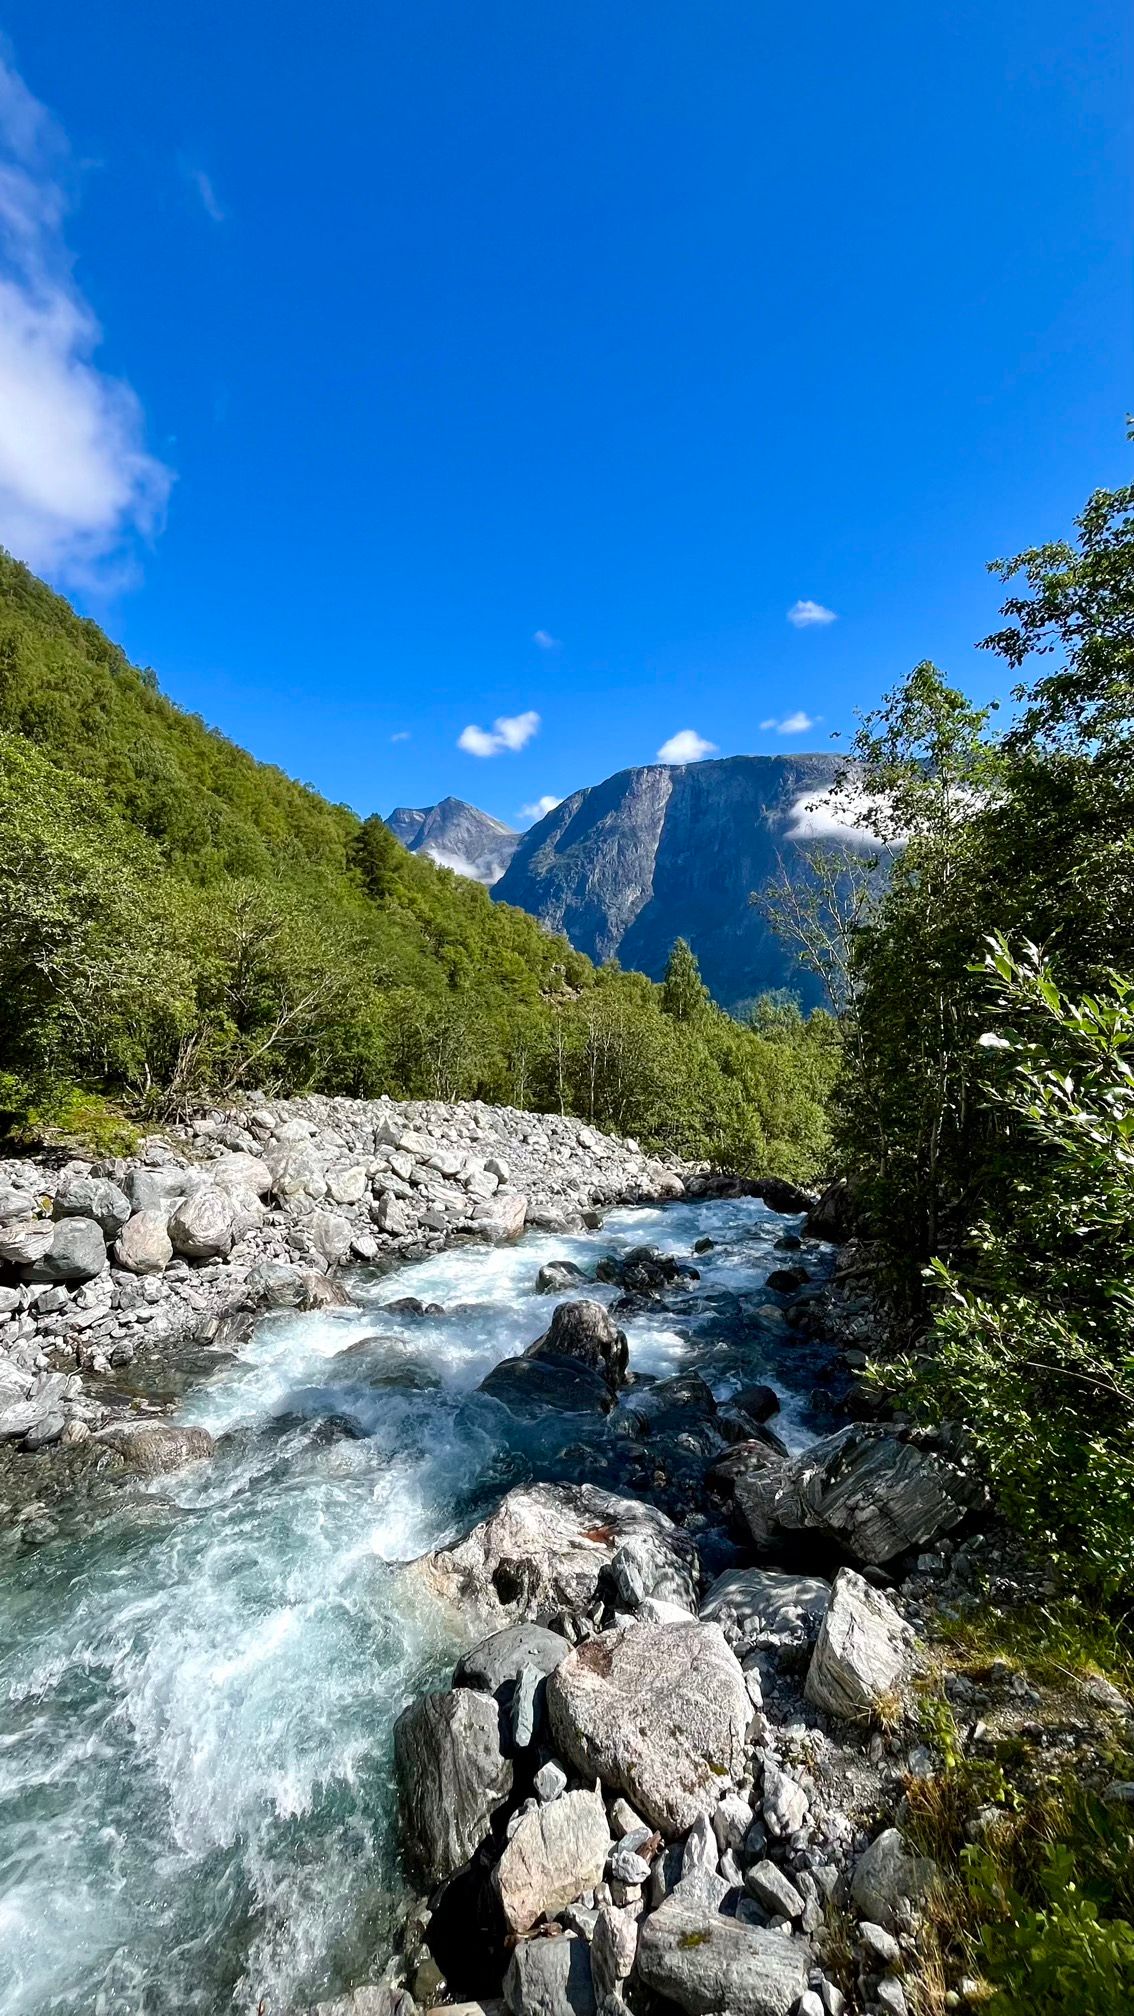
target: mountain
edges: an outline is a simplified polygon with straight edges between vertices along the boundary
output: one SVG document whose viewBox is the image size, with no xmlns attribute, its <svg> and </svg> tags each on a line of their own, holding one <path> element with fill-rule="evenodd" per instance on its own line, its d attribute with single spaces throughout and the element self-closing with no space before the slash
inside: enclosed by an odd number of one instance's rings
<svg viewBox="0 0 1134 2016">
<path fill-rule="evenodd" d="M 519 840 L 505 873 L 493 887 L 493 897 L 528 911 L 598 963 L 611 958 L 659 978 L 677 936 L 688 939 L 715 1000 L 734 1009 L 763 990 L 789 988 L 809 1007 L 821 1000 L 821 990 L 748 900 L 784 867 L 800 866 L 800 846 L 832 826 L 830 817 L 807 809 L 830 788 L 845 762 L 834 753 L 785 756 L 737 756 L 684 765 L 651 765 L 622 771 L 600 784 L 573 793 Z"/>
<path fill-rule="evenodd" d="M 501 878 L 522 837 L 492 816 L 450 795 L 429 808 L 397 807 L 385 822 L 407 851 L 425 854 L 437 864 L 490 887 Z"/>
</svg>

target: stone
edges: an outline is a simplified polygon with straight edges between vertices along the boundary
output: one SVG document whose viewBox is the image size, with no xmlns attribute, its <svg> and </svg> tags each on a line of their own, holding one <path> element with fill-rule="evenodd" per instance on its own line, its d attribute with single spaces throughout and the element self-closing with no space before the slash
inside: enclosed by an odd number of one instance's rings
<svg viewBox="0 0 1134 2016">
<path fill-rule="evenodd" d="M 734 1496 L 755 1543 L 763 1548 L 775 1535 L 811 1531 L 839 1544 L 863 1564 L 882 1565 L 910 1549 L 930 1543 L 962 1519 L 974 1498 L 973 1482 L 944 1456 L 875 1424 L 853 1424 L 818 1442 L 783 1465 L 735 1479 Z"/>
<path fill-rule="evenodd" d="M 896 1966 L 901 1957 L 901 1948 L 893 1935 L 881 1926 L 867 1920 L 858 1925 L 859 1944 L 865 1957 L 867 1965 L 873 1970 Z"/>
<path fill-rule="evenodd" d="M 751 1896 L 770 1913 L 792 1919 L 801 1917 L 805 1907 L 805 1899 L 796 1887 L 776 1864 L 765 1859 L 751 1865 L 745 1873 L 745 1886 Z"/>
<path fill-rule="evenodd" d="M 575 1361 L 600 1375 L 613 1391 L 625 1384 L 628 1361 L 628 1346 L 625 1334 L 617 1328 L 605 1307 L 598 1303 L 585 1300 L 560 1304 L 555 1310 L 548 1331 L 527 1349 L 527 1358 Z"/>
<path fill-rule="evenodd" d="M 220 1188 L 208 1185 L 179 1201 L 168 1222 L 168 1235 L 175 1251 L 187 1258 L 204 1260 L 226 1256 L 231 1249 L 234 1238 L 234 1207 L 231 1197 Z"/>
<path fill-rule="evenodd" d="M 540 1268 L 536 1278 L 535 1291 L 540 1294 L 559 1293 L 586 1278 L 582 1269 L 572 1261 L 562 1260 L 547 1263 Z"/>
<path fill-rule="evenodd" d="M 586 1778 L 598 1776 L 606 1787 L 625 1794 L 649 1823 L 669 1835 L 687 1832 L 699 1814 L 714 1807 L 721 1793 L 742 1776 L 747 1762 L 747 1736 L 752 1712 L 740 1667 L 716 1626 L 691 1620 L 680 1625 L 633 1624 L 581 1643 L 548 1679 L 548 1711 L 557 1752 Z"/>
<path fill-rule="evenodd" d="M 610 1873 L 614 1880 L 630 1886 L 644 1884 L 650 1876 L 651 1863 L 635 1849 L 621 1842 L 611 1854 L 609 1863 Z"/>
<path fill-rule="evenodd" d="M 591 1940 L 591 1964 L 595 1989 L 600 2005 L 616 1994 L 622 1982 L 631 1976 L 635 1963 L 639 1933 L 638 1918 L 633 1910 L 604 1905 L 599 1910 Z"/>
<path fill-rule="evenodd" d="M 740 1793 L 728 1792 L 713 1811 L 712 1821 L 718 1847 L 722 1854 L 739 1850 L 742 1846 L 753 1821 L 753 1812 L 749 1803 Z"/>
<path fill-rule="evenodd" d="M 504 2000 L 512 2016 L 595 2016 L 596 2007 L 589 1950 L 584 1940 L 569 1932 L 560 1938 L 524 1940 L 515 1947 L 504 1981 Z"/>
<path fill-rule="evenodd" d="M 495 1244 L 509 1243 L 519 1239 L 523 1232 L 527 1213 L 527 1200 L 526 1196 L 500 1191 L 493 1199 L 477 1204 L 471 1217 L 460 1221 L 455 1228 L 469 1236 Z"/>
<path fill-rule="evenodd" d="M 256 1197 L 266 1196 L 272 1189 L 272 1173 L 267 1162 L 259 1157 L 246 1152 L 234 1151 L 222 1155 L 208 1165 L 206 1173 L 211 1184 L 230 1193 L 250 1193 Z"/>
<path fill-rule="evenodd" d="M 693 1542 L 658 1509 L 644 1502 L 620 1497 L 589 1485 L 537 1484 L 510 1491 L 496 1511 L 457 1542 L 409 1564 L 404 1572 L 467 1616 L 470 1612 L 495 1629 L 520 1621 L 546 1621 L 565 1612 L 586 1612 L 593 1606 L 617 1548 L 632 1535 L 642 1538 L 652 1592 L 693 1607 L 698 1562 Z"/>
<path fill-rule="evenodd" d="M 323 1258 L 329 1266 L 336 1266 L 344 1260 L 349 1251 L 352 1237 L 352 1228 L 348 1220 L 340 1214 L 318 1207 L 303 1220 L 303 1229 L 309 1249 Z"/>
<path fill-rule="evenodd" d="M 543 1716 L 543 1676 L 538 1668 L 528 1665 L 519 1674 L 513 1693 L 511 1707 L 511 1734 L 513 1747 L 517 1750 L 524 1750 L 530 1747 Z"/>
<path fill-rule="evenodd" d="M 91 1218 L 74 1216 L 62 1218 L 55 1223 L 50 1245 L 30 1271 L 31 1279 L 53 1282 L 81 1282 L 93 1279 L 105 1271 L 108 1265 L 105 1239 L 101 1226 Z"/>
<path fill-rule="evenodd" d="M 556 1759 L 550 1759 L 534 1774 L 533 1785 L 537 1796 L 542 1802 L 547 1803 L 556 1799 L 566 1790 L 569 1781 L 567 1773 Z"/>
<path fill-rule="evenodd" d="M 518 1418 L 537 1417 L 551 1412 L 604 1415 L 613 1409 L 617 1396 L 604 1376 L 581 1363 L 563 1358 L 522 1356 L 501 1360 L 487 1373 L 478 1390 L 499 1402 Z"/>
<path fill-rule="evenodd" d="M 513 1768 L 501 1749 L 498 1707 L 492 1697 L 467 1689 L 427 1695 L 404 1711 L 394 1730 L 395 1766 L 399 1785 L 404 1842 L 411 1861 L 430 1884 L 446 1880 L 467 1862 L 491 1828 L 493 1816 L 512 1790 Z"/>
<path fill-rule="evenodd" d="M 145 1210 L 133 1214 L 119 1232 L 113 1251 L 113 1259 L 117 1266 L 131 1273 L 145 1275 L 162 1273 L 173 1257 L 173 1246 L 168 1234 L 166 1213 L 160 1210 Z"/>
<path fill-rule="evenodd" d="M 360 1203 L 367 1191 L 368 1181 L 366 1165 L 356 1163 L 335 1166 L 328 1170 L 326 1177 L 327 1190 L 331 1198 L 336 1204 L 347 1206 Z"/>
<path fill-rule="evenodd" d="M 762 1425 L 780 1411 L 780 1399 L 774 1388 L 763 1382 L 746 1387 L 729 1397 L 728 1407 L 742 1414 L 758 1425 Z"/>
<path fill-rule="evenodd" d="M 264 1158 L 271 1175 L 272 1192 L 282 1206 L 304 1205 L 320 1201 L 326 1194 L 326 1178 L 322 1160 L 307 1140 L 285 1141 L 281 1139 L 268 1148 Z"/>
<path fill-rule="evenodd" d="M 15 1266 L 29 1266 L 37 1264 L 51 1248 L 56 1228 L 51 1221 L 28 1216 L 12 1218 L 0 1226 L 0 1261 Z"/>
<path fill-rule="evenodd" d="M 635 1978 L 690 2016 L 715 2016 L 715 2012 L 730 2012 L 730 2016 L 790 2016 L 807 1987 L 812 1956 L 810 1947 L 803 1941 L 688 1906 L 674 1892 L 640 1927 Z"/>
<path fill-rule="evenodd" d="M 357 1988 L 342 1996 L 321 2001 L 313 2007 L 309 2016 L 417 2016 L 413 1999 L 406 1991 L 396 1989 L 388 1985 L 369 1985 Z M 457 2016 L 454 2010 L 449 2016 Z"/>
<path fill-rule="evenodd" d="M 606 1812 L 598 1790 L 566 1792 L 552 1802 L 535 1805 L 524 1817 L 504 1849 L 493 1877 L 507 1926 L 512 1933 L 525 1933 L 542 1917 L 553 1917 L 584 1892 L 595 1888 L 602 1880 L 610 1844 Z"/>
<path fill-rule="evenodd" d="M 161 1211 L 168 1218 L 178 1200 L 187 1195 L 200 1179 L 198 1173 L 183 1166 L 174 1164 L 163 1168 L 137 1167 L 130 1171 L 124 1180 L 123 1187 L 131 1202 L 134 1211 Z"/>
<path fill-rule="evenodd" d="M 55 1219 L 76 1216 L 95 1220 L 107 1240 L 114 1238 L 131 1214 L 131 1202 L 122 1189 L 109 1180 L 88 1175 L 68 1177 L 60 1186 L 53 1201 L 52 1214 Z"/>
<path fill-rule="evenodd" d="M 886 1597 L 852 1570 L 843 1568 L 837 1575 L 808 1670 L 804 1695 L 814 1705 L 837 1718 L 862 1721 L 869 1719 L 886 1699 L 900 1692 L 908 1679 L 911 1665 L 911 1630 Z"/>
<path fill-rule="evenodd" d="M 936 1877 L 936 1865 L 930 1858 L 908 1852 L 899 1829 L 891 1827 L 880 1833 L 859 1858 L 852 1872 L 850 1884 L 851 1897 L 859 1915 L 891 1931 L 895 1929 L 903 1902 L 907 1900 L 916 1907 L 923 1903 Z"/>
<path fill-rule="evenodd" d="M 830 1598 L 830 1584 L 817 1577 L 759 1568 L 725 1570 L 715 1581 L 700 1608 L 700 1617 L 721 1623 L 730 1642 L 741 1656 L 759 1647 L 779 1650 L 804 1647 L 814 1641 Z"/>
<path fill-rule="evenodd" d="M 807 1796 L 797 1781 L 771 1759 L 766 1759 L 764 1764 L 762 1809 L 763 1819 L 770 1833 L 778 1839 L 794 1833 L 804 1825 L 808 1810 Z"/>
<path fill-rule="evenodd" d="M 403 1237 L 409 1232 L 411 1220 L 403 1204 L 387 1191 L 381 1195 L 371 1208 L 371 1216 L 378 1229 L 394 1237 Z"/>
<path fill-rule="evenodd" d="M 719 1855 L 717 1843 L 710 1814 L 706 1811 L 698 1814 L 689 1831 L 684 1845 L 681 1869 L 682 1879 L 698 1872 L 717 1873 Z"/>
<path fill-rule="evenodd" d="M 568 1641 L 560 1634 L 537 1624 L 522 1623 L 499 1630 L 460 1657 L 453 1676 L 453 1687 L 468 1687 L 493 1695 L 506 1707 L 510 1704 L 515 1684 L 526 1667 L 544 1677 L 556 1667 L 571 1649 Z"/>
<path fill-rule="evenodd" d="M 212 1455 L 216 1446 L 213 1437 L 203 1428 L 182 1426 L 170 1422 L 150 1420 L 119 1420 L 95 1431 L 93 1439 L 107 1446 L 124 1459 L 128 1468 L 142 1475 L 165 1474 Z"/>
</svg>

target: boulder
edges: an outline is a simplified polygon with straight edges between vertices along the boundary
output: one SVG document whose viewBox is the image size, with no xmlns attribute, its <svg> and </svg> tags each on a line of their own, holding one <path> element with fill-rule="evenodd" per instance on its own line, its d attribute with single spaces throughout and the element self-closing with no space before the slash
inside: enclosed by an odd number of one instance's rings
<svg viewBox="0 0 1134 2016">
<path fill-rule="evenodd" d="M 596 1994 L 600 2005 L 616 1994 L 621 1983 L 632 1975 L 636 1956 L 639 1932 L 638 1921 L 634 1911 L 605 1905 L 598 1910 L 591 1942 L 591 1963 Z"/>
<path fill-rule="evenodd" d="M 748 1760 L 747 1735 L 753 1712 L 741 1668 L 717 1626 L 692 1620 L 679 1625 L 632 1624 L 587 1640 L 575 1648 L 547 1680 L 547 1701 L 555 1752 L 582 1775 L 625 1795 L 648 1823 L 669 1835 L 683 1833 L 743 1776 Z"/>
<path fill-rule="evenodd" d="M 601 1882 L 611 1842 L 603 1800 L 598 1790 L 566 1792 L 548 1804 L 539 1804 L 524 1815 L 503 1850 L 494 1878 L 507 1926 L 512 1933 L 525 1933 L 543 1916 L 554 1917 L 583 1892 L 593 1889 Z"/>
<path fill-rule="evenodd" d="M 536 1292 L 540 1294 L 558 1293 L 585 1279 L 585 1274 L 581 1268 L 569 1260 L 548 1262 L 540 1268 L 535 1283 Z"/>
<path fill-rule="evenodd" d="M 511 1692 L 524 1668 L 533 1668 L 546 1677 L 571 1650 L 568 1641 L 559 1634 L 537 1624 L 521 1623 L 496 1632 L 461 1657 L 453 1674 L 453 1687 L 468 1687 L 492 1695 L 505 1706 L 510 1699 Z"/>
<path fill-rule="evenodd" d="M 617 1328 L 606 1308 L 599 1303 L 584 1300 L 560 1304 L 555 1310 L 548 1331 L 530 1347 L 525 1355 L 533 1359 L 569 1360 L 601 1375 L 614 1392 L 625 1383 L 628 1360 L 628 1346 L 625 1334 Z"/>
<path fill-rule="evenodd" d="M 857 1213 L 855 1198 L 852 1188 L 846 1179 L 835 1179 L 808 1211 L 804 1227 L 807 1236 L 824 1240 L 830 1243 L 842 1244 L 851 1238 L 855 1229 Z"/>
<path fill-rule="evenodd" d="M 134 1211 L 162 1211 L 168 1217 L 178 1201 L 198 1185 L 202 1179 L 199 1172 L 182 1165 L 173 1164 L 161 1168 L 137 1167 L 128 1172 L 123 1187 L 131 1202 Z"/>
<path fill-rule="evenodd" d="M 230 1193 L 248 1192 L 257 1197 L 267 1196 L 272 1187 L 272 1173 L 267 1161 L 247 1152 L 233 1151 L 224 1154 L 208 1165 L 207 1176 L 210 1183 Z"/>
<path fill-rule="evenodd" d="M 321 1208 L 313 1211 L 303 1221 L 303 1231 L 309 1250 L 323 1258 L 330 1267 L 341 1263 L 349 1252 L 352 1236 L 352 1227 L 346 1218 L 337 1213 Z"/>
<path fill-rule="evenodd" d="M 596 2005 L 589 1952 L 585 1940 L 569 1933 L 560 1938 L 524 1940 L 515 1947 L 504 1981 L 505 2003 L 512 2016 L 595 2016 Z"/>
<path fill-rule="evenodd" d="M 141 1275 L 161 1273 L 173 1258 L 173 1246 L 168 1234 L 166 1213 L 160 1210 L 147 1210 L 134 1213 L 119 1232 L 113 1251 L 114 1264 L 126 1271 Z"/>
<path fill-rule="evenodd" d="M 842 1569 L 836 1577 L 811 1659 L 805 1686 L 806 1699 L 829 1714 L 848 1720 L 869 1719 L 886 1698 L 901 1690 L 910 1673 L 912 1632 L 887 1598 L 850 1569 Z"/>
<path fill-rule="evenodd" d="M 349 1206 L 360 1202 L 366 1193 L 368 1185 L 367 1168 L 363 1163 L 337 1164 L 327 1172 L 327 1188 L 332 1201 L 338 1205 Z"/>
<path fill-rule="evenodd" d="M 107 1240 L 112 1240 L 131 1215 L 131 1202 L 122 1189 L 107 1179 L 87 1175 L 67 1177 L 56 1193 L 52 1206 L 53 1216 L 57 1220 L 72 1216 L 92 1219 L 97 1223 Z"/>
<path fill-rule="evenodd" d="M 500 1191 L 490 1200 L 486 1200 L 476 1205 L 471 1217 L 457 1221 L 453 1228 L 469 1236 L 495 1244 L 509 1243 L 521 1238 L 526 1221 L 528 1200 L 524 1195 Z"/>
<path fill-rule="evenodd" d="M 658 1509 L 643 1502 L 619 1497 L 593 1486 L 544 1483 L 510 1491 L 497 1510 L 461 1540 L 408 1565 L 406 1573 L 425 1582 L 433 1593 L 494 1628 L 524 1620 L 548 1622 L 562 1613 L 590 1611 L 608 1578 L 614 1555 L 632 1536 L 640 1546 L 648 1593 L 694 1609 L 698 1559 L 693 1542 Z"/>
<path fill-rule="evenodd" d="M 105 1238 L 100 1225 L 93 1219 L 75 1216 L 62 1218 L 54 1224 L 51 1245 L 29 1271 L 30 1279 L 49 1282 L 83 1282 L 94 1278 L 105 1271 L 108 1265 Z"/>
<path fill-rule="evenodd" d="M 204 1260 L 225 1256 L 231 1249 L 234 1238 L 234 1206 L 226 1191 L 209 1185 L 179 1201 L 168 1222 L 168 1235 L 175 1251 L 186 1258 Z"/>
<path fill-rule="evenodd" d="M 780 1399 L 774 1388 L 764 1383 L 757 1383 L 742 1389 L 729 1398 L 727 1405 L 760 1426 L 780 1411 Z"/>
<path fill-rule="evenodd" d="M 911 1548 L 925 1546 L 962 1520 L 974 1497 L 971 1480 L 943 1455 L 874 1424 L 853 1424 L 816 1443 L 781 1466 L 735 1480 L 734 1495 L 754 1542 L 763 1548 L 776 1535 L 811 1531 L 843 1546 L 858 1562 L 880 1566 Z"/>
<path fill-rule="evenodd" d="M 925 1901 L 937 1875 L 936 1865 L 931 1858 L 909 1853 L 899 1829 L 891 1827 L 880 1833 L 859 1858 L 852 1872 L 850 1886 L 852 1900 L 859 1916 L 892 1931 L 901 1924 L 907 1902 L 917 1908 Z"/>
<path fill-rule="evenodd" d="M 326 1196 L 327 1184 L 322 1160 L 308 1140 L 287 1141 L 279 1140 L 268 1148 L 264 1158 L 270 1173 L 272 1192 L 281 1205 L 304 1208 Z"/>
<path fill-rule="evenodd" d="M 410 1231 L 411 1219 L 405 1207 L 392 1193 L 384 1192 L 371 1207 L 371 1216 L 378 1229 L 394 1237 L 403 1237 Z"/>
<path fill-rule="evenodd" d="M 314 2005 L 309 2016 L 417 2016 L 416 2006 L 411 1995 L 405 1991 L 386 1985 L 366 1985 Z"/>
<path fill-rule="evenodd" d="M 108 1446 L 124 1459 L 129 1468 L 143 1475 L 165 1474 L 212 1455 L 215 1449 L 214 1438 L 204 1428 L 184 1426 L 165 1421 L 147 1420 L 120 1420 L 94 1432 L 94 1439 Z"/>
<path fill-rule="evenodd" d="M 430 1885 L 448 1879 L 467 1862 L 490 1831 L 494 1814 L 512 1790 L 513 1768 L 501 1749 L 499 1709 L 492 1697 L 467 1689 L 430 1694 L 406 1709 L 394 1728 L 394 1750 L 401 1805 L 403 1835 L 409 1858 Z"/>
<path fill-rule="evenodd" d="M 781 1571 L 752 1568 L 725 1570 L 713 1584 L 699 1610 L 701 1618 L 720 1623 L 730 1644 L 742 1656 L 758 1647 L 779 1650 L 805 1647 L 814 1641 L 831 1595 L 830 1585 L 821 1578 Z"/>
<path fill-rule="evenodd" d="M 36 1265 L 46 1254 L 53 1244 L 55 1226 L 51 1221 L 27 1216 L 15 1216 L 0 1225 L 0 1261 L 19 1267 Z"/>
<path fill-rule="evenodd" d="M 572 1414 L 609 1413 L 616 1403 L 616 1396 L 604 1376 L 582 1364 L 557 1358 L 535 1358 L 525 1355 L 502 1360 L 488 1373 L 478 1389 L 501 1403 L 515 1416 L 523 1418 L 554 1411 Z"/>
<path fill-rule="evenodd" d="M 730 2016 L 789 2016 L 807 1988 L 812 1952 L 807 1942 L 688 1906 L 674 1894 L 641 1924 L 635 1977 L 660 1997 L 692 2016 L 717 2016 L 717 2012 L 730 2012 Z"/>
</svg>

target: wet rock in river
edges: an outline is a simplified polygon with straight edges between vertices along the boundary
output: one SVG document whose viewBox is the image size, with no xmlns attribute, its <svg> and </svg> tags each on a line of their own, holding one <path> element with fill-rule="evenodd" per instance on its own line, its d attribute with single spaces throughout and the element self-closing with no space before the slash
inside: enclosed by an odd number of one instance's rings
<svg viewBox="0 0 1134 2016">
<path fill-rule="evenodd" d="M 560 1260 L 547 1263 L 540 1268 L 536 1278 L 535 1287 L 537 1294 L 559 1293 L 586 1279 L 585 1271 L 570 1260 Z"/>
<path fill-rule="evenodd" d="M 182 1426 L 171 1422 L 120 1420 L 96 1431 L 94 1439 L 121 1457 L 129 1469 L 143 1475 L 163 1474 L 211 1456 L 215 1448 L 214 1438 L 203 1428 Z"/>
<path fill-rule="evenodd" d="M 494 1816 L 512 1790 L 513 1766 L 501 1751 L 499 1710 L 492 1697 L 464 1688 L 455 1691 L 430 1694 L 405 1710 L 394 1728 L 394 1749 L 401 1804 L 404 1840 L 411 1860 L 429 1883 L 443 1882 L 469 1861 L 491 1828 Z"/>
<path fill-rule="evenodd" d="M 604 1306 L 592 1301 L 565 1302 L 555 1309 L 548 1331 L 524 1353 L 530 1359 L 570 1360 L 600 1375 L 613 1392 L 625 1383 L 628 1360 L 628 1345 L 625 1333 L 618 1329 Z"/>
</svg>

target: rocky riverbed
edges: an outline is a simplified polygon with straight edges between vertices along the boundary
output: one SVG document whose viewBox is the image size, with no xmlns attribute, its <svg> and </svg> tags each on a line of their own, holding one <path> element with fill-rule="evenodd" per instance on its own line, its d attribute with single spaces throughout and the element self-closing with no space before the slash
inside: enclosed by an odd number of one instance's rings
<svg viewBox="0 0 1134 2016">
<path fill-rule="evenodd" d="M 914 2009 L 933 1869 L 902 1832 L 902 1785 L 928 1765 L 907 1705 L 926 1614 L 974 1582 L 983 1545 L 976 1489 L 950 1440 L 844 1417 L 873 1316 L 854 1252 L 813 1235 L 840 1230 L 837 1194 L 809 1215 L 787 1186 L 767 1186 L 768 1203 L 565 1121 L 481 1108 L 252 1101 L 104 1166 L 9 1164 L 0 1211 L 7 1295 L 0 1341 L 8 1521 L 0 1551 L 0 1690 L 9 1704 L 0 1776 L 0 1999 L 13 2016 L 124 2010 L 411 2016 L 418 2009 L 504 2005 L 517 2016 L 679 2008 L 691 2016 L 820 2016 Z"/>
</svg>

